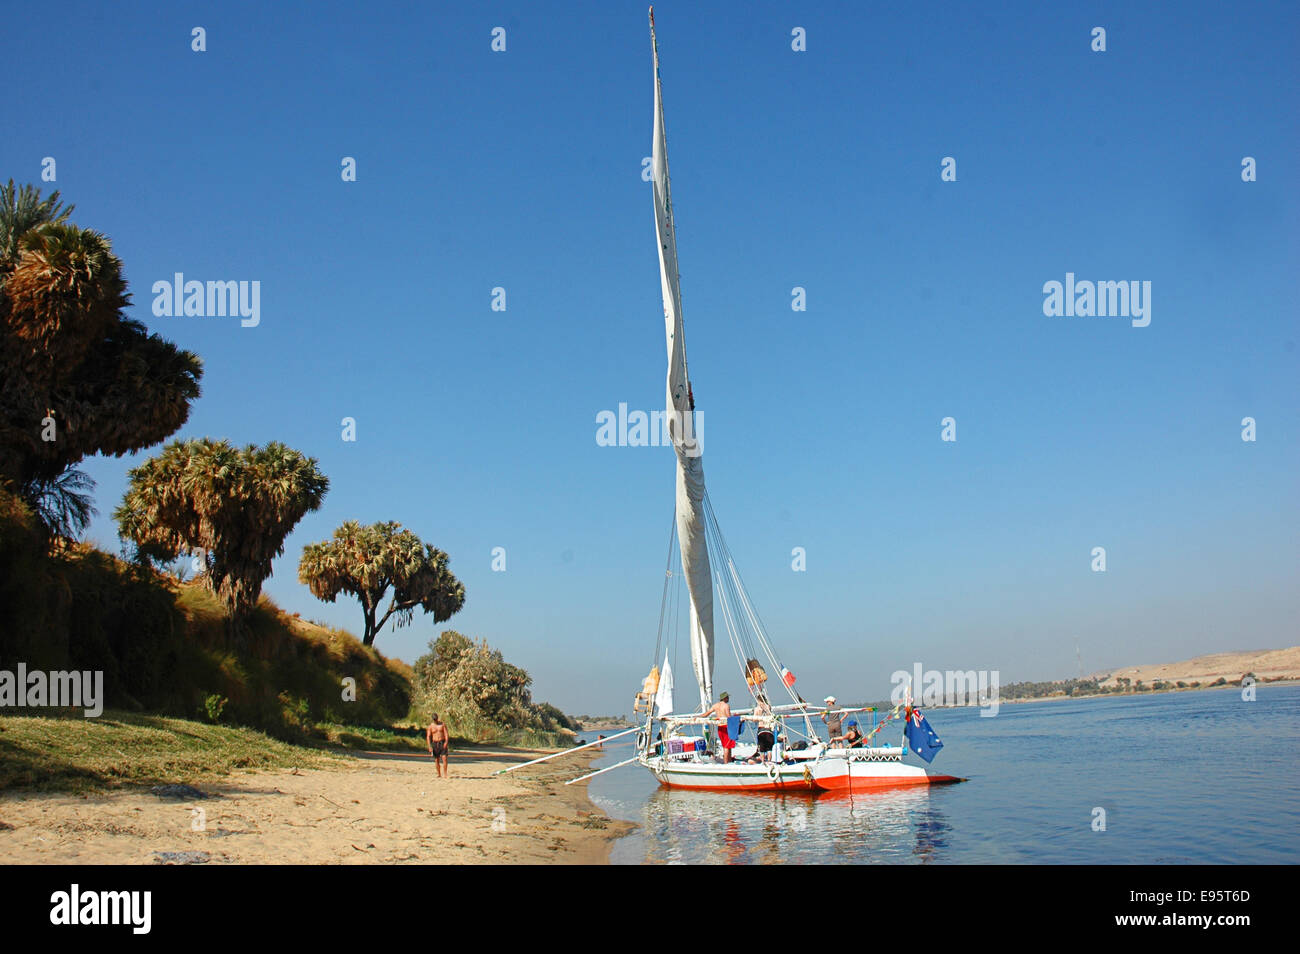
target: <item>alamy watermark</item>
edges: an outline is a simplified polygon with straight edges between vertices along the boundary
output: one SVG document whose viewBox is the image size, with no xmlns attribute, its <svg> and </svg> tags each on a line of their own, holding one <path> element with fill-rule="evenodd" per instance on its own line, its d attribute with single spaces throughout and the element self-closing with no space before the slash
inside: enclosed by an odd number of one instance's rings
<svg viewBox="0 0 1300 954">
<path fill-rule="evenodd" d="M 172 281 L 160 280 L 153 283 L 151 291 L 155 296 L 151 312 L 157 317 L 213 317 L 240 316 L 242 327 L 256 327 L 260 322 L 260 281 L 211 281 L 185 280 L 183 273 L 174 273 Z"/>
<path fill-rule="evenodd" d="M 1043 314 L 1050 317 L 1130 317 L 1132 327 L 1147 327 L 1151 320 L 1151 281 L 1076 281 L 1074 272 L 1067 272 L 1064 283 L 1053 280 L 1046 282 L 1042 288 L 1044 295 Z"/>
<path fill-rule="evenodd" d="M 35 708 L 54 707 L 67 707 L 82 708 L 85 718 L 96 718 L 103 713 L 103 671 L 28 671 L 25 663 L 18 663 L 16 671 L 0 670 L 0 708 L 19 707 Z"/>
<path fill-rule="evenodd" d="M 687 456 L 696 457 L 702 455 L 703 433 L 703 414 L 697 411 L 683 412 L 662 410 L 646 411 L 637 410 L 629 411 L 627 403 L 619 403 L 617 412 L 604 409 L 595 415 L 597 446 L 675 446 L 674 436 L 678 436 Z"/>
<path fill-rule="evenodd" d="M 51 925 L 62 926 L 91 925 L 96 926 L 112 925 L 129 926 L 136 935 L 150 934 L 152 893 L 148 890 L 112 891 L 83 890 L 74 882 L 67 891 L 56 891 L 50 895 L 51 908 L 49 918 Z"/>
<path fill-rule="evenodd" d="M 950 671 L 924 670 L 921 662 L 916 662 L 912 671 L 899 670 L 892 674 L 891 702 L 898 704 L 905 701 L 909 688 L 916 704 L 929 707 L 978 705 L 982 708 L 981 717 L 996 716 L 1000 705 L 999 698 L 1000 671 Z"/>
</svg>

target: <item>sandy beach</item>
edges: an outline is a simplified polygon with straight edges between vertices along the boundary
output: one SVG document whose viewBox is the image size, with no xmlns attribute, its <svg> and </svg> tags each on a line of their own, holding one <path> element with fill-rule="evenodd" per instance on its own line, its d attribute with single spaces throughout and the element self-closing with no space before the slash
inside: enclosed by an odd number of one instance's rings
<svg viewBox="0 0 1300 954">
<path fill-rule="evenodd" d="M 332 769 L 241 773 L 221 782 L 197 787 L 209 797 L 165 797 L 138 789 L 91 796 L 12 794 L 0 798 L 0 859 L 9 864 L 155 864 L 178 863 L 239 864 L 359 864 L 420 863 L 443 864 L 607 864 L 612 842 L 632 826 L 610 819 L 588 801 L 585 783 L 566 787 L 562 781 L 580 775 L 595 755 L 588 751 L 499 777 L 494 772 L 545 753 L 482 747 L 452 751 L 451 778 L 440 781 L 428 756 L 364 752 Z"/>
</svg>

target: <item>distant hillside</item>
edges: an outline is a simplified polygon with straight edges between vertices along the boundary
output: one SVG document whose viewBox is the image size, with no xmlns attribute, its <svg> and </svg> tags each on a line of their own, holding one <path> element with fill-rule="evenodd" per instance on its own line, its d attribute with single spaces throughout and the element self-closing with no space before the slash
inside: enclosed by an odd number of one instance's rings
<svg viewBox="0 0 1300 954">
<path fill-rule="evenodd" d="M 1114 687 L 1124 678 L 1134 685 L 1140 681 L 1148 685 L 1160 681 L 1175 684 L 1180 681 L 1189 684 L 1196 681 L 1206 686 L 1220 679 L 1230 683 L 1239 682 L 1244 674 L 1253 673 L 1260 682 L 1287 679 L 1300 679 L 1300 646 L 1285 649 L 1255 650 L 1209 654 L 1179 662 L 1135 665 L 1096 673 L 1091 677 L 1104 687 Z"/>
<path fill-rule="evenodd" d="M 1206 688 L 1240 684 L 1245 675 L 1253 674 L 1259 683 L 1300 679 L 1300 646 L 1288 649 L 1247 651 L 1211 654 L 1180 662 L 1133 666 L 1096 673 L 1086 678 L 1039 682 L 1019 682 L 999 686 L 999 699 L 1008 702 L 1054 698 L 1081 698 L 1123 694 Z"/>
</svg>

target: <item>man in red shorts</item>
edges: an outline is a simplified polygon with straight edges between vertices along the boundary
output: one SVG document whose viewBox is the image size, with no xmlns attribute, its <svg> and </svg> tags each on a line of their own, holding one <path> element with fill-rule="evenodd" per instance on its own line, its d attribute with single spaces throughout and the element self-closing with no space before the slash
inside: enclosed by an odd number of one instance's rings
<svg viewBox="0 0 1300 954">
<path fill-rule="evenodd" d="M 730 763 L 732 759 L 732 751 L 735 745 L 735 740 L 731 739 L 727 730 L 727 722 L 731 715 L 729 703 L 729 694 L 725 691 L 720 694 L 720 701 L 716 703 L 703 714 L 707 717 L 712 716 L 718 720 L 718 730 L 719 740 L 724 756 L 724 763 Z"/>
</svg>

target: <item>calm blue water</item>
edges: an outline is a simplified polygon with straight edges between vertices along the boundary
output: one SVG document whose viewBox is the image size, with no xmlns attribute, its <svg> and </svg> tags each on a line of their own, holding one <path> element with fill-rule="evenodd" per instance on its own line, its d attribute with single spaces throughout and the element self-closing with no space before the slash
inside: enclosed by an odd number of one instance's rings
<svg viewBox="0 0 1300 954">
<path fill-rule="evenodd" d="M 1255 702 L 1244 702 L 1238 689 L 1171 693 L 1150 696 L 1003 705 L 995 718 L 980 717 L 978 709 L 937 709 L 926 713 L 945 745 L 931 768 L 970 779 L 963 784 L 854 796 L 789 796 L 686 793 L 663 789 L 637 765 L 618 769 L 590 782 L 591 797 L 612 816 L 637 822 L 642 828 L 615 845 L 613 863 L 866 863 L 877 862 L 1161 864 L 1300 863 L 1300 686 L 1261 686 Z M 630 756 L 626 745 L 611 748 L 604 765 Z M 1093 809 L 1105 809 L 1106 831 L 1093 831 Z"/>
</svg>

